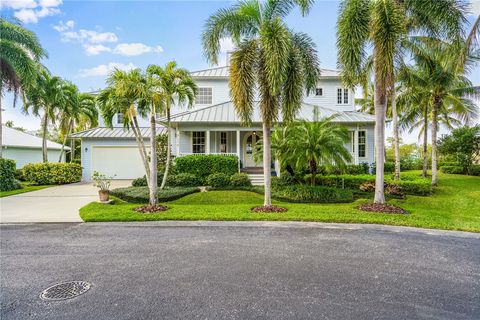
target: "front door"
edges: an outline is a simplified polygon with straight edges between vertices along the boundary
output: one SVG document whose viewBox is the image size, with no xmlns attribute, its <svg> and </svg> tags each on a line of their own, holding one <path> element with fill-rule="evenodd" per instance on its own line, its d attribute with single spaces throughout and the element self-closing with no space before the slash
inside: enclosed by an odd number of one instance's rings
<svg viewBox="0 0 480 320">
<path fill-rule="evenodd" d="M 253 158 L 253 153 L 256 142 L 260 139 L 256 132 L 250 132 L 252 133 L 247 133 L 247 134 L 244 139 L 243 152 L 243 157 L 244 167 L 256 167 L 261 166 L 260 164 L 256 164 Z"/>
</svg>

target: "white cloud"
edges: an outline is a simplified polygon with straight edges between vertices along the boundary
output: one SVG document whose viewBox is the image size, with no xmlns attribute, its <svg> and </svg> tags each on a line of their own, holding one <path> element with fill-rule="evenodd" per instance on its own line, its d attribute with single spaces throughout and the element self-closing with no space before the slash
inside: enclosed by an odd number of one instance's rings
<svg viewBox="0 0 480 320">
<path fill-rule="evenodd" d="M 73 29 L 75 25 L 75 22 L 72 20 L 68 20 L 68 21 L 64 23 L 63 21 L 59 21 L 59 23 L 58 24 L 53 26 L 54 29 L 59 32 L 64 32 L 68 30 Z"/>
<path fill-rule="evenodd" d="M 102 52 L 110 52 L 111 50 L 112 49 L 101 44 L 91 45 L 90 44 L 86 44 L 85 46 L 84 44 L 85 51 L 88 56 L 97 55 L 101 53 Z"/>
<path fill-rule="evenodd" d="M 130 70 L 136 68 L 136 66 L 135 65 L 131 63 L 125 64 L 114 62 L 113 62 L 106 64 L 102 64 L 92 68 L 79 70 L 79 76 L 82 77 L 86 77 L 105 76 L 107 75 L 116 68 L 120 70 L 124 70 L 125 71 Z"/>
<path fill-rule="evenodd" d="M 58 8 L 62 3 L 62 0 L 40 0 L 40 2 L 33 0 L 13 0 L 3 0 L 0 6 L 10 8 L 14 10 L 14 16 L 20 20 L 25 23 L 37 23 L 40 17 L 41 18 L 58 14 L 62 11 Z"/>
<path fill-rule="evenodd" d="M 113 53 L 125 56 L 136 56 L 151 52 L 162 53 L 164 49 L 160 46 L 151 47 L 142 43 L 122 43 L 120 44 L 119 44 L 114 48 Z"/>
<path fill-rule="evenodd" d="M 62 31 L 57 30 L 58 25 L 53 28 L 61 33 L 61 40 L 65 42 L 76 41 L 83 43 L 96 43 L 113 42 L 117 42 L 118 38 L 116 34 L 111 32 L 98 32 L 94 30 L 90 30 L 82 29 L 78 31 L 66 31 L 72 29 L 65 29 Z"/>
</svg>

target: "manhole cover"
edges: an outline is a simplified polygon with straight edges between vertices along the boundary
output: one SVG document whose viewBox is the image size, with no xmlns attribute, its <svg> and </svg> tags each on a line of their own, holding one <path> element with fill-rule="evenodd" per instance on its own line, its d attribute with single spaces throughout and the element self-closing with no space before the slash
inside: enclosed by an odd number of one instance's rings
<svg viewBox="0 0 480 320">
<path fill-rule="evenodd" d="M 87 282 L 81 281 L 72 281 L 68 282 L 57 284 L 46 289 L 40 294 L 40 298 L 44 300 L 64 300 L 73 298 L 82 294 L 89 290 L 91 286 L 91 284 Z"/>
</svg>

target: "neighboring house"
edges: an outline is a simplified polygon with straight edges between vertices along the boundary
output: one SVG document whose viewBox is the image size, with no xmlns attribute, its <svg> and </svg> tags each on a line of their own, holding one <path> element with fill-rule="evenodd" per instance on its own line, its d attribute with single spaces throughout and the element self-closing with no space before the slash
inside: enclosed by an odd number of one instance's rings
<svg viewBox="0 0 480 320">
<path fill-rule="evenodd" d="M 2 125 L 3 134 L 2 139 L 3 157 L 6 158 L 15 160 L 17 168 L 22 168 L 25 164 L 43 162 L 42 149 L 42 138 Z M 47 140 L 47 149 L 49 162 L 58 162 L 62 145 L 51 141 Z M 65 162 L 65 153 L 71 149 L 67 146 L 65 146 L 65 151 L 62 157 L 62 162 Z"/>
<path fill-rule="evenodd" d="M 212 154 L 235 155 L 239 157 L 241 170 L 251 173 L 261 171 L 261 164 L 254 162 L 252 156 L 253 146 L 262 134 L 261 119 L 256 105 L 251 127 L 242 127 L 230 97 L 228 84 L 229 66 L 225 66 L 192 72 L 192 76 L 198 85 L 198 93 L 194 107 L 186 111 L 180 108 L 174 108 L 171 121 L 172 127 L 172 152 L 176 157 L 191 154 Z M 296 119 L 311 121 L 336 114 L 335 121 L 344 125 L 349 129 L 351 138 L 347 146 L 352 155 L 352 162 L 356 164 L 366 162 L 370 164 L 374 162 L 374 116 L 354 111 L 354 92 L 342 86 L 339 72 L 335 70 L 321 69 L 321 78 L 315 91 L 306 97 Z M 70 135 L 74 138 L 82 139 L 82 153 L 83 179 L 90 180 L 94 170 L 123 179 L 134 179 L 144 174 L 135 140 L 132 134 L 122 128 L 107 129 L 102 127 Z M 141 124 L 145 139 L 148 141 L 149 130 L 147 121 L 143 120 Z M 119 128 L 122 122 L 121 115 L 114 121 Z M 158 118 L 159 124 L 164 124 L 165 118 Z"/>
</svg>

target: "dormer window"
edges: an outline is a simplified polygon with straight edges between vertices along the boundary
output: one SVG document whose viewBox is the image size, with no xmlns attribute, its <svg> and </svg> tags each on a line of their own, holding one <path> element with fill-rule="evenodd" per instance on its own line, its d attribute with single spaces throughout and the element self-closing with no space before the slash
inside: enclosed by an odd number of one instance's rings
<svg viewBox="0 0 480 320">
<path fill-rule="evenodd" d="M 315 95 L 318 96 L 323 96 L 323 88 L 316 88 L 315 91 Z"/>
<path fill-rule="evenodd" d="M 348 104 L 349 102 L 349 90 L 345 88 L 337 88 L 337 104 Z"/>
<path fill-rule="evenodd" d="M 213 96 L 211 87 L 199 87 L 198 90 L 198 92 L 196 96 L 196 103 L 199 104 L 212 104 L 212 96 Z"/>
</svg>

